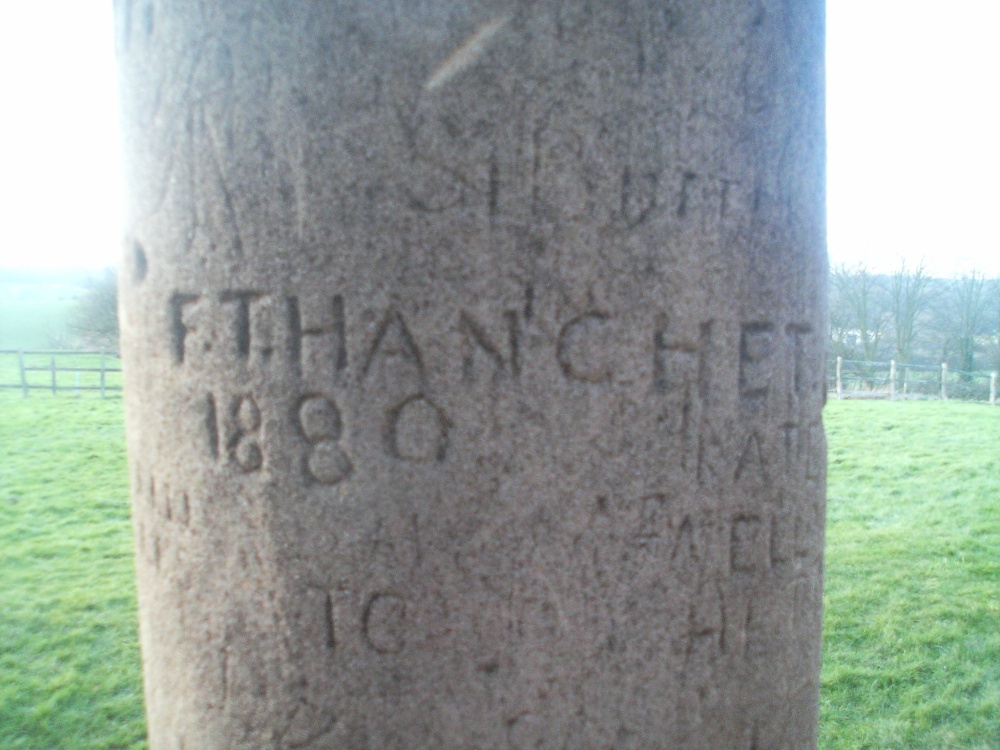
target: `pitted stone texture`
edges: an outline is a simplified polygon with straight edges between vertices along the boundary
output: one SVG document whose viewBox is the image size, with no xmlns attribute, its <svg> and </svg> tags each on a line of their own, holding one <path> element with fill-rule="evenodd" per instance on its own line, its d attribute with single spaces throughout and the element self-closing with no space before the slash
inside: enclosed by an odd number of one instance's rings
<svg viewBox="0 0 1000 750">
<path fill-rule="evenodd" d="M 129 192 L 122 325 L 148 722 L 152 749 L 387 748 L 806 748 L 815 746 L 821 613 L 825 456 L 822 426 L 824 341 L 822 4 L 813 0 L 445 1 L 216 2 L 123 0 L 117 7 Z"/>
</svg>

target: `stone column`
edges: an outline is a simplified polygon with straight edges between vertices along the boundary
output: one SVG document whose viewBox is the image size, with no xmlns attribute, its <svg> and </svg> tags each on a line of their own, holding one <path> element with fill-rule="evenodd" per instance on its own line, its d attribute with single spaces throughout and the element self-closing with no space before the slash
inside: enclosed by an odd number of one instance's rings
<svg viewBox="0 0 1000 750">
<path fill-rule="evenodd" d="M 815 746 L 821 611 L 825 454 L 820 415 L 824 398 L 823 7 L 821 0 L 331 0 L 324 2 L 120 0 L 117 8 L 129 196 L 121 305 L 146 701 L 152 750 L 273 749 L 802 748 Z"/>
</svg>

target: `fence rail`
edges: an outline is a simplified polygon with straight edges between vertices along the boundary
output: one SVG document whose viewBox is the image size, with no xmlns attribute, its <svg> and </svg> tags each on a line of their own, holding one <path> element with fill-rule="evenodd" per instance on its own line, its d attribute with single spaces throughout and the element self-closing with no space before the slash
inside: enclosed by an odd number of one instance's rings
<svg viewBox="0 0 1000 750">
<path fill-rule="evenodd" d="M 20 390 L 25 399 L 33 390 L 50 391 L 54 395 L 60 392 L 99 392 L 102 399 L 121 392 L 121 361 L 118 353 L 109 351 L 38 350 L 32 351 L 16 350 L 0 350 L 0 389 Z"/>
<path fill-rule="evenodd" d="M 900 364 L 894 361 L 884 362 L 857 361 L 837 357 L 830 359 L 828 369 L 828 389 L 838 399 L 853 398 L 886 399 L 891 400 L 926 399 L 987 401 L 994 405 L 998 405 L 998 373 L 978 371 L 970 372 L 949 370 L 947 364 L 936 366 Z M 101 351 L 36 350 L 32 351 L 0 350 L 0 389 L 20 390 L 25 399 L 31 391 L 66 392 L 99 392 L 102 398 L 121 393 L 121 361 L 118 352 Z"/>
<path fill-rule="evenodd" d="M 896 400 L 911 399 L 927 399 L 981 401 L 998 405 L 998 373 L 982 371 L 960 371 L 950 370 L 946 362 L 938 366 L 900 364 L 895 361 L 879 362 L 847 360 L 839 356 L 830 360 L 828 375 L 828 389 L 837 399 L 854 398 L 866 398 Z"/>
</svg>

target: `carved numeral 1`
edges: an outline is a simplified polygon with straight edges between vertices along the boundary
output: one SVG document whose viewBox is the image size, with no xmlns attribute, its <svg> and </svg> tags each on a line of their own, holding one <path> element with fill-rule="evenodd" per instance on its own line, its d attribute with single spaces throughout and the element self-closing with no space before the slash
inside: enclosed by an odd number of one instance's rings
<svg viewBox="0 0 1000 750">
<path fill-rule="evenodd" d="M 232 462 L 244 473 L 256 472 L 262 468 L 264 460 L 260 439 L 261 421 L 260 411 L 253 397 L 249 394 L 233 397 L 218 398 L 213 394 L 208 394 L 205 403 L 205 426 L 209 453 L 213 459 L 225 462 Z"/>
</svg>

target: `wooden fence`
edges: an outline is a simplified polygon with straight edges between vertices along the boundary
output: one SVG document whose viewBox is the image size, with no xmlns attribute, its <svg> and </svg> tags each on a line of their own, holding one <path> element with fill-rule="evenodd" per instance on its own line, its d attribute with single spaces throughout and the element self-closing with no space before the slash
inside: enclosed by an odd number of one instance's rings
<svg viewBox="0 0 1000 750">
<path fill-rule="evenodd" d="M 927 399 L 987 401 L 995 406 L 998 402 L 998 374 L 994 372 L 973 372 L 951 371 L 945 363 L 939 367 L 922 365 L 902 365 L 895 362 L 872 362 L 849 360 L 837 357 L 830 359 L 828 377 L 829 390 L 837 399 L 854 398 L 870 398 L 896 400 L 911 399 Z M 117 351 L 32 351 L 0 350 L 0 389 L 20 390 L 25 399 L 33 391 L 84 393 L 97 392 L 103 398 L 121 393 L 121 362 Z"/>
<path fill-rule="evenodd" d="M 121 393 L 121 362 L 118 352 L 102 351 L 73 351 L 61 350 L 39 351 L 0 350 L 0 389 L 19 389 L 25 399 L 32 390 L 45 391 L 55 394 L 62 392 L 71 392 L 79 395 L 83 392 L 98 392 L 102 398 Z"/>
<path fill-rule="evenodd" d="M 893 400 L 918 399 L 962 400 L 988 402 L 993 405 L 998 404 L 998 373 L 981 371 L 952 371 L 945 362 L 938 366 L 899 364 L 895 361 L 879 362 L 848 360 L 838 356 L 830 362 L 829 389 L 838 399 L 851 398 L 876 398 Z"/>
</svg>

